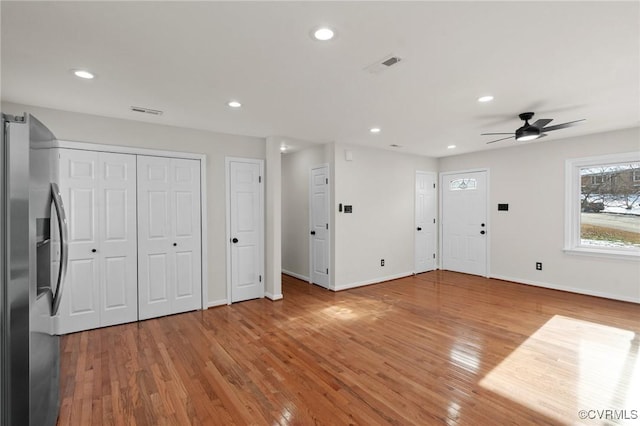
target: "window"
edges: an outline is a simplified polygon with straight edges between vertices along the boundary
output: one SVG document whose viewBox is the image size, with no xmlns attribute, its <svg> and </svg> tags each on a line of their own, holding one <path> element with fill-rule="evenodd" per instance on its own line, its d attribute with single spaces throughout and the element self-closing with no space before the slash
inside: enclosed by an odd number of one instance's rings
<svg viewBox="0 0 640 426">
<path fill-rule="evenodd" d="M 637 181 L 640 177 L 640 153 L 628 153 L 588 158 L 568 160 L 566 164 L 565 252 L 611 256 L 625 256 L 640 257 L 640 186 Z"/>
<path fill-rule="evenodd" d="M 606 180 L 608 176 L 601 174 L 592 174 L 589 176 L 591 181 L 591 185 L 594 185 L 603 184 Z"/>
<path fill-rule="evenodd" d="M 477 187 L 477 181 L 473 177 L 468 179 L 457 179 L 450 181 L 450 190 L 454 191 L 455 190 L 475 190 Z"/>
</svg>

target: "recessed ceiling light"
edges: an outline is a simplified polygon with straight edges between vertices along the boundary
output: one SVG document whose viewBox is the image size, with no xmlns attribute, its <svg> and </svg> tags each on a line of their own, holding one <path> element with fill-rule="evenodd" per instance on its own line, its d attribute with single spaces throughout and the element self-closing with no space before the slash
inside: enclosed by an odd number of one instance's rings
<svg viewBox="0 0 640 426">
<path fill-rule="evenodd" d="M 381 129 L 377 127 L 370 128 L 370 132 L 375 134 L 376 133 L 380 133 L 381 131 Z"/>
<path fill-rule="evenodd" d="M 325 27 L 321 27 L 316 29 L 315 29 L 312 34 L 315 39 L 321 41 L 327 41 L 333 39 L 335 35 L 335 33 L 331 28 Z"/>
<path fill-rule="evenodd" d="M 482 102 L 483 103 L 492 101 L 494 98 L 494 97 L 490 95 L 485 95 L 487 96 L 482 96 L 478 98 L 478 102 Z"/>
<path fill-rule="evenodd" d="M 456 145 L 449 145 L 448 144 L 447 149 L 455 149 L 456 147 Z"/>
<path fill-rule="evenodd" d="M 243 105 L 240 102 L 233 100 L 227 103 L 228 106 L 232 108 L 239 108 Z"/>
<path fill-rule="evenodd" d="M 280 150 L 282 152 L 286 151 L 287 148 L 286 145 L 281 145 Z"/>
<path fill-rule="evenodd" d="M 86 70 L 72 70 L 75 76 L 85 79 L 92 79 L 96 76 L 94 74 Z"/>
</svg>

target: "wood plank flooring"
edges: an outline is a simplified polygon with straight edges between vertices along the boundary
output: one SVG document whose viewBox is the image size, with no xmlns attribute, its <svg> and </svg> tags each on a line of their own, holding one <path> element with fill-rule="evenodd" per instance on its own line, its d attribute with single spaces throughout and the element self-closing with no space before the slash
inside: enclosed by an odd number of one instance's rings
<svg viewBox="0 0 640 426">
<path fill-rule="evenodd" d="M 62 342 L 60 425 L 368 425 L 391 424 L 397 425 L 614 424 L 640 424 L 640 305 L 601 299 L 443 271 L 436 271 L 412 277 L 335 293 L 283 276 L 283 300 L 275 302 L 264 299 L 64 336 Z"/>
</svg>

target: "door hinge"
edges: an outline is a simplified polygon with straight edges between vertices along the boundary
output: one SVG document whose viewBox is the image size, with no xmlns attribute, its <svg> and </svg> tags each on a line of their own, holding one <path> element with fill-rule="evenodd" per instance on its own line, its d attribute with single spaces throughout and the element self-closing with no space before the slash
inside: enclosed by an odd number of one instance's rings
<svg viewBox="0 0 640 426">
<path fill-rule="evenodd" d="M 262 282 L 262 277 L 263 276 L 259 275 L 259 282 Z"/>
<path fill-rule="evenodd" d="M 326 272 L 327 275 L 329 273 L 329 269 L 327 267 Z"/>
<path fill-rule="evenodd" d="M 328 222 L 326 225 L 326 229 L 328 230 Z"/>
<path fill-rule="evenodd" d="M 435 189 L 436 188 L 436 184 L 434 182 L 433 184 L 433 188 Z"/>
<path fill-rule="evenodd" d="M 261 183 L 261 176 L 259 176 L 259 183 Z"/>
<path fill-rule="evenodd" d="M 433 221 L 434 225 L 436 223 L 436 219 L 434 217 Z"/>
<path fill-rule="evenodd" d="M 433 254 L 433 258 L 434 260 L 436 256 L 434 252 Z"/>
<path fill-rule="evenodd" d="M 324 179 L 326 180 L 326 184 L 328 184 L 328 178 Z"/>
</svg>

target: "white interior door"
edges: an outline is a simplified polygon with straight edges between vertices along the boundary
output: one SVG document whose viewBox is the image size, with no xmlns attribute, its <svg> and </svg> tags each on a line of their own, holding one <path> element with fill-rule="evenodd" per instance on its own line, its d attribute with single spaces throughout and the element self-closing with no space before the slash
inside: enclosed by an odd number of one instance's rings
<svg viewBox="0 0 640 426">
<path fill-rule="evenodd" d="M 69 234 L 69 272 L 61 303 L 60 314 L 57 319 L 56 332 L 62 334 L 104 326 L 134 321 L 138 318 L 137 301 L 136 175 L 135 156 L 78 150 L 59 149 L 60 186 L 64 203 L 68 210 Z M 56 251 L 59 244 L 56 230 L 54 234 Z"/>
<path fill-rule="evenodd" d="M 136 212 L 136 159 L 134 155 L 108 153 L 98 153 L 99 191 L 99 246 L 101 302 L 100 306 L 101 326 L 106 326 L 138 320 L 137 287 L 137 251 Z"/>
<path fill-rule="evenodd" d="M 433 270 L 435 269 L 436 237 L 436 215 L 435 188 L 436 176 L 434 172 L 416 172 L 415 195 L 415 259 L 415 273 L 420 273 Z"/>
<path fill-rule="evenodd" d="M 198 160 L 189 160 L 144 156 L 139 155 L 137 159 L 138 183 L 138 303 L 140 320 L 197 309 L 201 307 L 201 243 L 200 202 L 200 166 Z"/>
<path fill-rule="evenodd" d="M 228 193 L 229 217 L 231 302 L 234 302 L 264 297 L 263 269 L 264 265 L 264 217 L 262 171 L 262 162 L 258 160 L 244 160 L 228 160 Z"/>
<path fill-rule="evenodd" d="M 442 227 L 442 269 L 484 276 L 487 275 L 488 226 L 487 221 L 487 171 L 477 171 L 479 172 L 449 173 L 441 175 L 442 213 L 441 219 Z"/>
<path fill-rule="evenodd" d="M 172 159 L 172 196 L 174 208 L 172 216 L 173 224 L 173 239 L 172 246 L 174 250 L 175 261 L 176 281 L 172 299 L 172 312 L 176 313 L 199 309 L 202 305 L 201 255 L 201 211 L 200 160 Z"/>
<path fill-rule="evenodd" d="M 326 288 L 329 288 L 329 203 L 328 166 L 325 165 L 311 169 L 309 187 L 310 199 L 310 277 L 311 282 Z"/>
<path fill-rule="evenodd" d="M 98 152 L 67 150 L 59 150 L 60 170 L 60 185 L 63 202 L 66 208 L 69 227 L 68 242 L 69 258 L 66 282 L 57 320 L 57 333 L 62 334 L 99 327 L 100 325 L 99 240 L 97 199 L 98 195 Z"/>
</svg>

